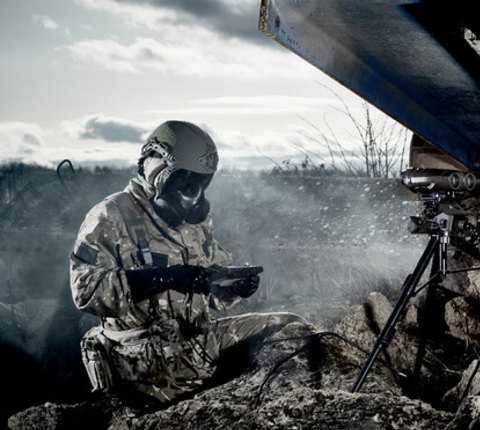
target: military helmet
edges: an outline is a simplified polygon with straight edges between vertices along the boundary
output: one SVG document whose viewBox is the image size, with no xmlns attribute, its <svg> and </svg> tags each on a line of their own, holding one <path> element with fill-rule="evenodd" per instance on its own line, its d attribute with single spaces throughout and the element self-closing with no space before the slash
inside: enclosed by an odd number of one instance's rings
<svg viewBox="0 0 480 430">
<path fill-rule="evenodd" d="M 218 155 L 216 147 L 212 139 L 207 133 L 197 126 L 191 123 L 182 121 L 168 121 L 163 123 L 155 129 L 147 139 L 141 151 L 141 161 L 150 156 L 159 156 L 165 160 L 167 164 L 166 171 L 163 172 L 164 180 L 176 170 L 185 169 L 196 173 L 207 174 L 211 174 L 215 173 L 218 163 Z"/>
</svg>

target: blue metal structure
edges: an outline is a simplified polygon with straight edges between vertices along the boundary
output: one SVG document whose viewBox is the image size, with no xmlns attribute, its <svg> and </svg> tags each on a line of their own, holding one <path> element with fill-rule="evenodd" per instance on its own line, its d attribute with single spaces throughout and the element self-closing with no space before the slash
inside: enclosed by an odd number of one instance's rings
<svg viewBox="0 0 480 430">
<path fill-rule="evenodd" d="M 259 24 L 260 30 L 338 81 L 425 139 L 443 150 L 474 171 L 480 174 L 480 20 L 476 11 L 476 0 L 445 1 L 441 0 L 406 1 L 392 0 L 262 0 Z"/>
</svg>

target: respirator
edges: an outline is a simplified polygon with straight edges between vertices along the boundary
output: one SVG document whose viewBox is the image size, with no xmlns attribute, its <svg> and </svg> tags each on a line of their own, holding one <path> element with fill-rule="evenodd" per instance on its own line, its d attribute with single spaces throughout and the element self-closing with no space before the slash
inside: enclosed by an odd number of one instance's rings
<svg viewBox="0 0 480 430">
<path fill-rule="evenodd" d="M 209 201 L 205 197 L 205 190 L 213 178 L 213 174 L 202 174 L 182 169 L 176 171 L 171 174 L 161 192 L 158 192 L 153 199 L 153 206 L 157 214 L 172 228 L 176 227 L 183 222 L 191 224 L 198 224 L 204 221 L 209 213 L 210 207 Z"/>
</svg>

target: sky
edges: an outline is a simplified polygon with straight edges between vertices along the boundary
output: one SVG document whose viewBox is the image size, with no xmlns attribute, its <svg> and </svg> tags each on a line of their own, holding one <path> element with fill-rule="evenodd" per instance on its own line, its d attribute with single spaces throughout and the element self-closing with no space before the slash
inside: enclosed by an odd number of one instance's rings
<svg viewBox="0 0 480 430">
<path fill-rule="evenodd" d="M 0 163 L 16 161 L 54 166 L 64 159 L 69 159 L 76 165 L 135 165 L 144 139 L 160 123 L 172 119 L 191 121 L 205 129 L 217 143 L 222 168 L 270 167 L 285 160 L 301 158 L 306 151 L 315 152 L 318 162 L 327 154 L 319 131 L 327 123 L 337 132 L 342 132 L 346 122 L 339 112 L 340 102 L 334 92 L 350 105 L 353 112 L 361 113 L 361 100 L 329 77 L 257 30 L 260 0 L 1 0 L 0 7 Z"/>
</svg>

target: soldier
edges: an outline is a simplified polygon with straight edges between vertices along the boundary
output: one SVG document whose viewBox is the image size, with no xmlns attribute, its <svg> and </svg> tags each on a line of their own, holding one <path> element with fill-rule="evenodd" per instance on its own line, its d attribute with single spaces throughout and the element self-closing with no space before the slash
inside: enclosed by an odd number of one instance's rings
<svg viewBox="0 0 480 430">
<path fill-rule="evenodd" d="M 214 239 L 209 203 L 204 194 L 217 168 L 218 158 L 216 147 L 209 135 L 193 124 L 180 121 L 168 121 L 156 128 L 142 148 L 137 177 L 132 179 L 124 191 L 109 196 L 90 210 L 81 226 L 71 257 L 71 290 L 76 307 L 101 317 L 101 325 L 87 332 L 82 342 L 82 357 L 94 390 L 123 386 L 148 395 L 162 403 L 169 402 L 202 386 L 215 372 L 222 352 L 255 335 L 266 336 L 292 322 L 307 324 L 300 316 L 289 313 L 249 314 L 213 320 L 207 308 L 226 309 L 255 292 L 259 282 L 259 276 L 254 274 L 219 284 L 208 281 L 210 274 L 232 264 L 232 257 Z"/>
</svg>

